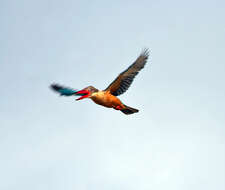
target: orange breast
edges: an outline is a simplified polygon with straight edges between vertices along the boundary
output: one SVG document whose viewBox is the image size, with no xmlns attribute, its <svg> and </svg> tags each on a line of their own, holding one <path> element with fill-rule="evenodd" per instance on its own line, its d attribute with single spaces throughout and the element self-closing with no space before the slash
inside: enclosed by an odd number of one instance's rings
<svg viewBox="0 0 225 190">
<path fill-rule="evenodd" d="M 108 92 L 102 91 L 98 91 L 100 92 L 93 93 L 91 97 L 92 100 L 97 104 L 107 107 L 111 108 L 114 107 L 119 106 L 123 108 L 124 106 L 120 100 L 115 96 L 114 96 Z"/>
</svg>

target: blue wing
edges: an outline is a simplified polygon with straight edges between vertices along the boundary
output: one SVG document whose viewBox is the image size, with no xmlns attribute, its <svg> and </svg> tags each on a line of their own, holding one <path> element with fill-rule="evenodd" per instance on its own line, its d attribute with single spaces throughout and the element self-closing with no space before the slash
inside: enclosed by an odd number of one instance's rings
<svg viewBox="0 0 225 190">
<path fill-rule="evenodd" d="M 57 84 L 53 84 L 49 87 L 52 87 L 50 88 L 57 92 L 62 96 L 69 96 L 76 95 L 77 90 L 76 90 L 69 88 L 61 86 Z"/>
</svg>

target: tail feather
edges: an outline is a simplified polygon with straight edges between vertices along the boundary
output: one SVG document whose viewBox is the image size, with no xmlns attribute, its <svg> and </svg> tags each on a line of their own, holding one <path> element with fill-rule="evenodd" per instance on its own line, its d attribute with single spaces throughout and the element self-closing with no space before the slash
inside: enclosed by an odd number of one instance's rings
<svg viewBox="0 0 225 190">
<path fill-rule="evenodd" d="M 120 110 L 122 112 L 127 115 L 129 115 L 135 113 L 139 111 L 138 109 L 132 108 L 128 106 L 124 105 L 126 107 L 124 109 Z"/>
</svg>

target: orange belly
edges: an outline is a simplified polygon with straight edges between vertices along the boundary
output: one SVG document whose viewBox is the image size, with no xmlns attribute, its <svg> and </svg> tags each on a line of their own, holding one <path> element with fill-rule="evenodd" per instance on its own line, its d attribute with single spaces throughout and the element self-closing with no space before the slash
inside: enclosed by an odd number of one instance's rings
<svg viewBox="0 0 225 190">
<path fill-rule="evenodd" d="M 90 98 L 97 104 L 110 108 L 114 108 L 118 106 L 122 108 L 124 108 L 125 107 L 119 99 L 115 96 L 114 96 L 108 92 L 100 91 L 99 92 L 93 93 L 93 94 Z"/>
</svg>

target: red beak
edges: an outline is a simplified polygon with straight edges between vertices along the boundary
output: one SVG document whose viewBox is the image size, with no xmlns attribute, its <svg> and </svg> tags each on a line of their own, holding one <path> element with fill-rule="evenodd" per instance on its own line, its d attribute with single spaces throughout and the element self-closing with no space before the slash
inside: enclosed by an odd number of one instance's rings
<svg viewBox="0 0 225 190">
<path fill-rule="evenodd" d="M 79 95 L 81 95 L 81 97 L 75 100 L 80 100 L 86 98 L 88 98 L 90 94 L 90 92 L 86 90 L 82 90 L 78 91 L 74 94 Z"/>
</svg>

